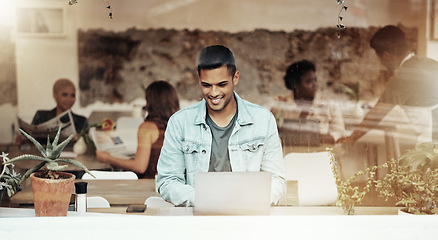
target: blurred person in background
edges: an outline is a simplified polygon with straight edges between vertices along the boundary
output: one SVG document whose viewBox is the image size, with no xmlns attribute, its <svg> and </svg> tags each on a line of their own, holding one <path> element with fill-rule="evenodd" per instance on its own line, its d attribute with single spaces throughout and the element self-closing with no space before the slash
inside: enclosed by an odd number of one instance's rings
<svg viewBox="0 0 438 240">
<path fill-rule="evenodd" d="M 53 97 L 56 103 L 56 107 L 50 110 L 38 110 L 34 116 L 31 125 L 38 125 L 46 122 L 58 116 L 71 109 L 74 104 L 76 100 L 76 90 L 75 86 L 72 81 L 66 78 L 60 78 L 54 83 L 53 88 Z M 84 116 L 78 115 L 72 112 L 72 118 L 75 126 L 76 134 L 72 141 L 78 140 L 78 133 L 84 128 L 88 127 L 88 121 Z M 20 146 L 26 138 L 20 134 L 21 135 L 17 135 L 15 143 Z M 47 138 L 36 139 L 42 144 L 46 144 Z"/>
<path fill-rule="evenodd" d="M 415 131 L 416 144 L 433 141 L 437 142 L 438 98 L 438 62 L 431 59 L 415 55 L 411 50 L 403 32 L 399 27 L 389 25 L 382 28 L 376 32 L 370 42 L 370 46 L 374 49 L 382 65 L 388 69 L 392 76 L 387 84 L 385 89 L 375 105 L 366 115 L 361 123 L 350 136 L 337 140 L 341 143 L 353 143 L 370 130 L 376 127 L 389 112 L 396 106 L 400 106 L 403 114 L 407 116 L 410 126 Z M 390 124 L 393 125 L 397 124 L 397 121 Z"/>
<path fill-rule="evenodd" d="M 304 133 L 295 133 L 291 128 L 304 131 L 309 130 L 313 132 L 312 138 L 320 138 L 318 139 L 311 139 L 310 142 L 316 142 L 319 144 L 334 144 L 336 140 L 343 136 L 345 130 L 342 112 L 333 104 L 328 99 L 324 99 L 320 96 L 317 96 L 318 90 L 318 83 L 316 73 L 316 68 L 313 62 L 306 60 L 303 60 L 292 63 L 287 69 L 284 78 L 285 87 L 292 91 L 289 96 L 283 97 L 278 97 L 274 107 L 270 108 L 276 118 L 280 134 L 287 144 L 287 134 L 296 134 L 304 136 Z M 311 144 L 307 141 L 300 139 L 303 145 Z M 316 122 L 311 126 L 304 126 L 312 121 Z M 287 124 L 288 120 L 297 120 L 292 123 Z M 288 144 L 300 144 L 295 141 Z"/>
<path fill-rule="evenodd" d="M 97 151 L 96 149 L 96 156 L 99 161 L 107 163 L 121 169 L 134 171 L 139 178 L 155 178 L 157 171 L 157 164 L 164 138 L 164 133 L 170 116 L 179 110 L 179 101 L 177 93 L 174 87 L 166 81 L 155 81 L 148 86 L 145 91 L 146 105 L 147 116 L 144 121 L 139 127 L 137 134 L 138 141 L 137 146 L 137 150 L 134 159 L 124 159 L 114 156 L 107 152 Z"/>
</svg>

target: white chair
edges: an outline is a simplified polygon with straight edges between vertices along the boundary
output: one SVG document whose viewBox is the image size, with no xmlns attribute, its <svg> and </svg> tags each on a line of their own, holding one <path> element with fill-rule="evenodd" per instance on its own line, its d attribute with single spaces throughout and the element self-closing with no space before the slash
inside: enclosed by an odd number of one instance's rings
<svg viewBox="0 0 438 240">
<path fill-rule="evenodd" d="M 335 179 L 333 175 L 330 163 L 330 157 L 328 151 L 323 152 L 307 153 L 289 153 L 284 158 L 284 162 L 286 170 L 286 176 L 287 180 L 298 180 L 298 202 L 300 206 L 313 205 L 334 205 L 338 194 Z"/>
<path fill-rule="evenodd" d="M 99 196 L 93 196 L 91 197 L 87 197 L 87 208 L 110 208 L 110 204 L 107 199 L 104 198 Z"/>
<path fill-rule="evenodd" d="M 93 178 L 90 174 L 86 173 L 82 176 L 83 181 L 84 180 L 136 180 L 139 178 L 138 177 L 134 172 L 130 171 L 103 171 L 91 170 L 90 172 L 97 178 Z"/>
</svg>

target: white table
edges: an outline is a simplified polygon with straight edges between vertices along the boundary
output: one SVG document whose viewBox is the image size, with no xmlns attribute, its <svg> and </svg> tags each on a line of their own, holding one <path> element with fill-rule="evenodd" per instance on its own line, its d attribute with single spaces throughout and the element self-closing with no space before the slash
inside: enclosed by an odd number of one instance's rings
<svg viewBox="0 0 438 240">
<path fill-rule="evenodd" d="M 218 239 L 222 240 L 235 239 L 332 239 L 340 240 L 345 239 L 428 239 L 436 239 L 438 232 L 438 218 L 434 216 L 365 215 L 350 216 L 344 215 L 286 215 L 262 216 L 153 216 L 118 214 L 88 213 L 80 216 L 70 212 L 68 217 L 29 217 L 28 212 L 23 216 L 11 218 L 0 218 L 0 233 L 1 239 L 45 239 L 55 237 L 65 240 L 72 239 L 137 239 L 141 238 L 148 239 Z M 5 209 L 0 208 L 0 213 Z"/>
</svg>

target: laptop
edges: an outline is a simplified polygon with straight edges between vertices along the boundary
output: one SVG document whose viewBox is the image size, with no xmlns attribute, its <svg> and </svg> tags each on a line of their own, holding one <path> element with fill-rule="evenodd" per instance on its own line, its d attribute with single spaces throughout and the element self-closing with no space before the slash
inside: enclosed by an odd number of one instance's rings
<svg viewBox="0 0 438 240">
<path fill-rule="evenodd" d="M 271 183 L 272 174 L 268 172 L 198 172 L 195 177 L 195 196 L 194 215 L 269 215 L 270 211 Z"/>
</svg>

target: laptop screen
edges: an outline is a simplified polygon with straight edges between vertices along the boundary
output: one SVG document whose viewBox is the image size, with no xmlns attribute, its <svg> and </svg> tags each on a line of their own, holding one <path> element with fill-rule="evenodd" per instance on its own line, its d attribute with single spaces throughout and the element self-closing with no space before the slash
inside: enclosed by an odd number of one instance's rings
<svg viewBox="0 0 438 240">
<path fill-rule="evenodd" d="M 270 209 L 271 183 L 272 174 L 268 172 L 204 172 L 196 174 L 195 181 L 195 198 L 194 215 L 269 215 Z"/>
</svg>

